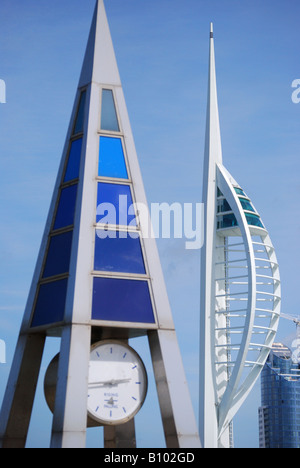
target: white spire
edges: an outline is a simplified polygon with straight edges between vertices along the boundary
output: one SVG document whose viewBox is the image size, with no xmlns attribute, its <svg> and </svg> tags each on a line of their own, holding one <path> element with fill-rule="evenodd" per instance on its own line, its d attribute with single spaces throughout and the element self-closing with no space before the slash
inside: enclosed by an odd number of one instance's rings
<svg viewBox="0 0 300 468">
<path fill-rule="evenodd" d="M 82 87 L 93 81 L 103 85 L 108 83 L 112 85 L 121 86 L 121 82 L 114 50 L 104 4 L 103 0 L 97 0 L 92 25 L 90 31 L 89 38 L 84 60 L 79 83 L 79 87 Z"/>
<path fill-rule="evenodd" d="M 216 77 L 214 44 L 213 27 L 213 23 L 210 24 L 210 48 L 209 71 L 208 101 L 207 106 L 207 114 L 206 145 L 205 158 L 209 159 L 210 162 L 218 163 L 222 163 L 222 154 L 221 141 L 218 106 L 217 91 Z"/>
</svg>

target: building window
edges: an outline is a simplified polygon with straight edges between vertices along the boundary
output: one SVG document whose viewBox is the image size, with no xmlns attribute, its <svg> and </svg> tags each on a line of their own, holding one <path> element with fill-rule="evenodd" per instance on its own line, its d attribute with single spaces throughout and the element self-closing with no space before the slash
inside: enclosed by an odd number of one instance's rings
<svg viewBox="0 0 300 468">
<path fill-rule="evenodd" d="M 102 91 L 102 100 L 101 123 L 101 129 L 103 130 L 119 132 L 120 131 L 119 126 L 116 110 L 113 94 L 112 90 L 104 89 Z"/>
</svg>

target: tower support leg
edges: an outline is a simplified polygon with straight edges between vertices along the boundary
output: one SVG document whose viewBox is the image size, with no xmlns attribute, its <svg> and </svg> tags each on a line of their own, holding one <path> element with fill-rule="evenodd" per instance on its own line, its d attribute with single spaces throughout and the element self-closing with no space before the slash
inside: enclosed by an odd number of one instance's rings
<svg viewBox="0 0 300 468">
<path fill-rule="evenodd" d="M 197 426 L 191 401 L 175 330 L 157 330 L 148 332 L 149 342 L 151 353 L 160 407 L 164 429 L 167 448 L 200 448 L 200 441 L 197 429 Z"/>
<path fill-rule="evenodd" d="M 110 449 L 111 448 L 115 448 L 119 449 L 124 448 L 136 448 L 136 444 L 135 425 L 134 418 L 126 423 L 121 425 L 113 426 L 104 426 L 104 448 Z"/>
<path fill-rule="evenodd" d="M 59 360 L 58 377 L 52 428 L 51 448 L 85 448 L 86 444 L 87 412 L 88 384 L 90 350 L 91 336 L 91 327 L 87 325 L 79 325 L 75 324 L 64 328 L 62 335 L 61 347 Z"/>
<path fill-rule="evenodd" d="M 23 448 L 25 447 L 31 415 L 42 358 L 45 342 L 45 336 L 38 334 L 29 335 L 22 333 L 19 337 L 13 362 L 4 398 L 0 418 L 0 448 Z"/>
</svg>

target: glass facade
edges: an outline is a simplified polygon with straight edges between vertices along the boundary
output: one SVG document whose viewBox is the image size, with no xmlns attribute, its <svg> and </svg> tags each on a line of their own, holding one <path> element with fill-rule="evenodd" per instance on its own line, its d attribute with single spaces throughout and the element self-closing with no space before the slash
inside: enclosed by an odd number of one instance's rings
<svg viewBox="0 0 300 468">
<path fill-rule="evenodd" d="M 102 89 L 102 98 L 101 126 L 100 133 L 104 130 L 104 134 L 100 135 L 99 152 L 98 177 L 102 177 L 98 182 L 96 220 L 97 226 L 95 230 L 95 245 L 93 289 L 92 319 L 117 322 L 133 322 L 154 324 L 155 320 L 150 291 L 150 284 L 143 255 L 142 242 L 139 231 L 134 204 L 134 194 L 132 182 L 129 180 L 126 161 L 126 142 L 124 138 L 115 134 L 120 129 L 113 90 Z"/>
<path fill-rule="evenodd" d="M 218 199 L 217 214 L 218 212 L 217 229 L 223 229 L 237 227 L 238 223 L 236 218 L 232 211 L 231 207 L 218 187 L 217 195 Z M 245 213 L 246 219 L 249 226 L 255 226 L 264 229 L 264 226 L 258 213 L 256 213 L 254 208 L 250 200 L 242 189 L 238 187 L 234 187 L 235 192 L 238 196 L 239 201 Z"/>
<path fill-rule="evenodd" d="M 103 89 L 98 96 L 102 104 L 99 134 L 99 148 L 94 180 L 97 197 L 95 209 L 96 216 L 94 220 L 95 240 L 93 264 L 94 268 L 91 272 L 92 298 L 91 319 L 112 322 L 129 322 L 155 324 L 155 318 L 151 295 L 150 280 L 144 258 L 142 241 L 135 208 L 133 184 L 128 175 L 125 138 L 120 133 L 120 128 L 113 90 Z M 82 91 L 79 100 L 77 112 L 74 119 L 73 132 L 66 157 L 64 174 L 59 188 L 55 210 L 49 236 L 33 314 L 32 328 L 62 321 L 64 318 L 70 266 L 74 228 L 78 228 L 75 224 L 76 204 L 80 179 L 80 167 L 83 151 L 86 91 Z"/>
<path fill-rule="evenodd" d="M 80 165 L 81 161 L 84 125 L 84 118 L 86 99 L 86 90 L 83 90 L 80 95 L 78 107 L 74 121 L 73 128 L 73 133 L 69 143 L 69 148 L 65 162 L 65 167 L 58 193 L 54 217 L 48 239 L 43 268 L 39 282 L 39 287 L 36 295 L 31 327 L 36 327 L 59 322 L 64 319 L 66 297 L 67 293 L 68 282 L 73 235 Z"/>
<path fill-rule="evenodd" d="M 259 411 L 260 448 L 300 448 L 300 363 L 293 363 L 291 350 L 281 344 L 274 344 L 271 352 L 262 372 L 261 379 L 261 407 Z"/>
</svg>

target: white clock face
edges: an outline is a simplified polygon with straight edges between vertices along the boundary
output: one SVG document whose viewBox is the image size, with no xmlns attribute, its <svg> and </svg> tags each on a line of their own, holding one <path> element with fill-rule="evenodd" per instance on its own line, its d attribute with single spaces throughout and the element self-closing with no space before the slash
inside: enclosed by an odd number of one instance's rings
<svg viewBox="0 0 300 468">
<path fill-rule="evenodd" d="M 88 405 L 88 412 L 90 417 L 98 422 L 105 424 L 119 424 L 125 422 L 133 417 L 140 409 L 145 399 L 147 391 L 147 377 L 144 365 L 137 353 L 129 346 L 117 341 L 109 340 L 94 345 L 91 350 L 89 374 Z"/>
</svg>

